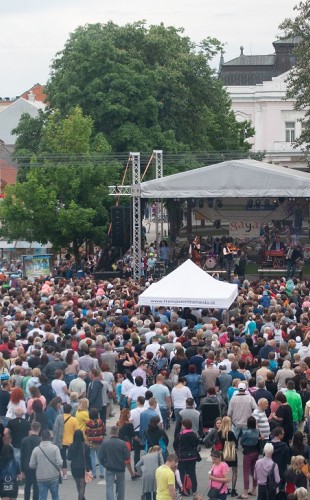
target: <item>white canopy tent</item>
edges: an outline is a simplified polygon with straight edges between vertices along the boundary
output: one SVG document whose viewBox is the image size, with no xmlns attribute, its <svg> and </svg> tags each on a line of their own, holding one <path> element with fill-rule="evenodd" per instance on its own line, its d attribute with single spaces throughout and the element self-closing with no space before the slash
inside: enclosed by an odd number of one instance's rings
<svg viewBox="0 0 310 500">
<path fill-rule="evenodd" d="M 138 305 L 181 307 L 205 308 L 213 308 L 228 309 L 238 294 L 238 289 L 237 285 L 219 281 L 213 278 L 190 260 L 187 260 L 173 272 L 163 278 L 158 282 L 152 284 L 139 296 Z"/>
<path fill-rule="evenodd" d="M 220 197 L 310 197 L 310 173 L 295 170 L 271 164 L 248 159 L 223 162 L 149 181 L 141 183 L 141 198 L 197 198 Z"/>
</svg>

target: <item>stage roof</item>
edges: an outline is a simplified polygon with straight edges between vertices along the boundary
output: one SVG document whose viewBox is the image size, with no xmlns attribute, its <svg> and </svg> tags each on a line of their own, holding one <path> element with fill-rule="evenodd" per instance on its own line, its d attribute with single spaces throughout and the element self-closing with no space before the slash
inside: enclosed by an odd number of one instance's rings
<svg viewBox="0 0 310 500">
<path fill-rule="evenodd" d="M 223 162 L 149 181 L 141 183 L 141 198 L 191 198 L 236 197 L 310 197 L 310 173 L 295 170 L 271 164 L 249 159 L 242 159 Z"/>
</svg>

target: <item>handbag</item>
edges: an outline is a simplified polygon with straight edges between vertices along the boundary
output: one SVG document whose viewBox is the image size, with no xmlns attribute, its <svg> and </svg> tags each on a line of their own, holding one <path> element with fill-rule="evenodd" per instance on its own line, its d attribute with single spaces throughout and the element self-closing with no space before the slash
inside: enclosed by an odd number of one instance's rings
<svg viewBox="0 0 310 500">
<path fill-rule="evenodd" d="M 208 498 L 215 499 L 217 499 L 220 494 L 220 492 L 223 487 L 225 483 L 222 483 L 220 487 L 215 487 L 211 485 L 209 490 L 208 493 Z M 211 470 L 211 476 L 213 472 L 213 467 Z M 212 481 L 211 482 L 212 484 Z"/>
<path fill-rule="evenodd" d="M 1 498 L 5 497 L 9 497 L 16 498 L 18 493 L 18 485 L 16 475 L 17 469 L 11 461 L 8 466 L 2 471 L 0 483 L 0 494 Z"/>
<path fill-rule="evenodd" d="M 223 460 L 227 462 L 232 462 L 236 460 L 236 450 L 235 443 L 232 441 L 225 441 L 223 452 Z"/>
<path fill-rule="evenodd" d="M 189 495 L 192 488 L 192 482 L 189 475 L 185 473 L 183 481 L 183 486 L 182 493 L 187 496 Z"/>
<path fill-rule="evenodd" d="M 85 448 L 84 442 L 83 444 L 82 442 L 83 450 L 84 468 L 84 479 L 86 484 L 88 484 L 93 480 L 93 476 L 92 471 L 87 471 L 86 468 Z"/>
</svg>

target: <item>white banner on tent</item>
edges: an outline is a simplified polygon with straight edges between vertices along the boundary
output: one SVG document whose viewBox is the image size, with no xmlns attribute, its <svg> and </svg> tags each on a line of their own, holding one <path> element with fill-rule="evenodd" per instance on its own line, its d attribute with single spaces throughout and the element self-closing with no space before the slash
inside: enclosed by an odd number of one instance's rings
<svg viewBox="0 0 310 500">
<path fill-rule="evenodd" d="M 229 223 L 229 236 L 233 238 L 255 238 L 260 236 L 260 232 L 261 224 L 259 221 L 249 221 L 231 220 Z"/>
</svg>

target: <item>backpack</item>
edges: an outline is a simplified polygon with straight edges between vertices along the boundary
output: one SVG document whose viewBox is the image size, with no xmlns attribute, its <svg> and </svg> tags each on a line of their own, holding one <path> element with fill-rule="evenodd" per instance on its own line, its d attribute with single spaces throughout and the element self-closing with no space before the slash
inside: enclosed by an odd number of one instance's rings
<svg viewBox="0 0 310 500">
<path fill-rule="evenodd" d="M 278 485 L 275 479 L 275 473 L 274 475 L 275 465 L 277 464 L 273 463 L 272 467 L 268 474 L 266 483 L 268 495 L 274 492 L 277 488 Z"/>
</svg>

